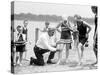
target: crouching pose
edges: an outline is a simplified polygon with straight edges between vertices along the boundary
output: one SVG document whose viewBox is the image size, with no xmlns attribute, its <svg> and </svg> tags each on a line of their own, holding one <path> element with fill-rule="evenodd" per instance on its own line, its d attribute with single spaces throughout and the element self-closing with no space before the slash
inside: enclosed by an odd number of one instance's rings
<svg viewBox="0 0 100 75">
<path fill-rule="evenodd" d="M 52 61 L 53 58 L 56 51 L 60 51 L 56 49 L 58 48 L 53 47 L 50 43 L 51 42 L 50 39 L 54 34 L 55 30 L 54 28 L 48 28 L 48 32 L 44 32 L 39 38 L 36 43 L 35 48 L 34 46 L 34 51 L 36 58 L 35 60 L 32 56 L 30 59 L 30 65 L 34 64 L 37 65 L 41 66 L 45 65 L 45 63 L 43 58 L 43 54 L 49 52 L 50 52 L 50 54 L 48 58 L 47 64 L 54 64 Z"/>
</svg>

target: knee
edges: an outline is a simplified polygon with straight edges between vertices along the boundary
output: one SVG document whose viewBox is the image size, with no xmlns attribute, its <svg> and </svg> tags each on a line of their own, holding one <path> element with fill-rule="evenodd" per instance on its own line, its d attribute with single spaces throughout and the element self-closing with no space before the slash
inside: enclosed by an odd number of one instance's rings
<svg viewBox="0 0 100 75">
<path fill-rule="evenodd" d="M 82 44 L 81 49 L 82 50 L 84 50 L 84 46 Z"/>
<path fill-rule="evenodd" d="M 80 49 L 82 46 L 82 44 L 80 42 L 78 46 Z"/>
<path fill-rule="evenodd" d="M 38 65 L 42 66 L 45 65 L 44 60 L 40 60 L 42 61 L 39 61 Z"/>
</svg>

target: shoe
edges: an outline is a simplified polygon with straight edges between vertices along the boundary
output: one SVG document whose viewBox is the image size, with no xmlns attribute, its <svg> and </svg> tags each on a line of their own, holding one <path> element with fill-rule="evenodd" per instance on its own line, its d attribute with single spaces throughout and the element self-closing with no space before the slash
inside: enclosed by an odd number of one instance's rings
<svg viewBox="0 0 100 75">
<path fill-rule="evenodd" d="M 34 64 L 33 63 L 32 59 L 33 59 L 31 56 L 30 61 L 30 65 Z"/>
<path fill-rule="evenodd" d="M 95 66 L 97 65 L 97 62 L 94 63 L 90 65 Z"/>
<path fill-rule="evenodd" d="M 47 61 L 47 64 L 55 64 L 55 63 L 51 61 Z"/>
</svg>

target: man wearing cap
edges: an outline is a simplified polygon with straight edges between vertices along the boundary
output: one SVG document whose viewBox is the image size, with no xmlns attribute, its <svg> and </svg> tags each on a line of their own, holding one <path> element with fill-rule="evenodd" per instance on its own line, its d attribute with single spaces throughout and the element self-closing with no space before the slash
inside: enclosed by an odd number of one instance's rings
<svg viewBox="0 0 100 75">
<path fill-rule="evenodd" d="M 53 64 L 54 63 L 50 60 L 53 59 L 55 52 L 58 51 L 57 48 L 56 48 L 49 43 L 51 42 L 50 39 L 54 34 L 55 30 L 54 28 L 48 28 L 48 32 L 44 32 L 39 38 L 36 43 L 35 47 L 34 48 L 34 52 L 37 59 L 34 59 L 32 56 L 30 59 L 30 64 L 31 66 L 34 62 L 35 65 L 43 66 L 45 63 L 44 64 L 43 54 L 47 52 L 50 52 L 50 55 L 49 55 L 47 63 L 49 64 Z"/>
</svg>

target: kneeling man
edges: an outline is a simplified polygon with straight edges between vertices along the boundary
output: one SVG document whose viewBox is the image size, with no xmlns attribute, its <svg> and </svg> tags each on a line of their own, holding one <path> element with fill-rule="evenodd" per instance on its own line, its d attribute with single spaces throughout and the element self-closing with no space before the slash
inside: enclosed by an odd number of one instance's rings
<svg viewBox="0 0 100 75">
<path fill-rule="evenodd" d="M 30 60 L 30 65 L 34 64 L 37 65 L 42 66 L 46 63 L 44 63 L 43 54 L 47 52 L 50 52 L 50 55 L 49 55 L 47 63 L 50 64 L 55 64 L 50 60 L 53 59 L 54 55 L 56 51 L 60 51 L 56 49 L 58 48 L 53 47 L 50 43 L 51 41 L 51 39 L 50 38 L 54 35 L 55 31 L 55 29 L 53 28 L 48 28 L 48 32 L 43 32 L 45 33 L 41 34 L 34 48 L 34 52 L 37 59 L 35 59 L 31 57 Z"/>
</svg>

